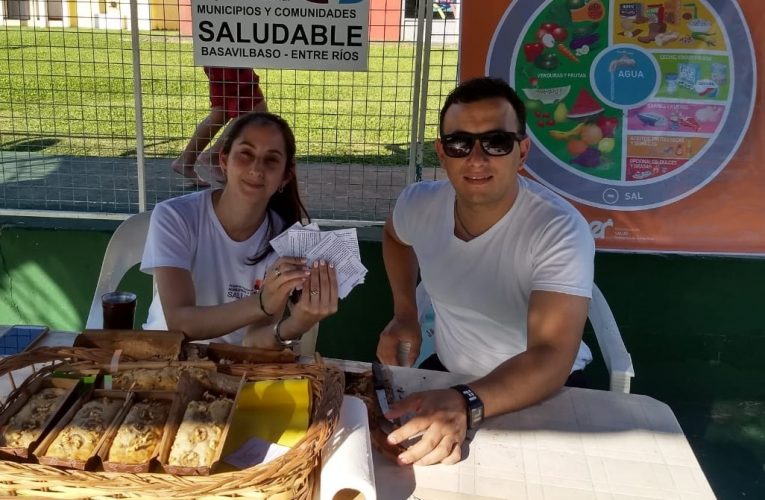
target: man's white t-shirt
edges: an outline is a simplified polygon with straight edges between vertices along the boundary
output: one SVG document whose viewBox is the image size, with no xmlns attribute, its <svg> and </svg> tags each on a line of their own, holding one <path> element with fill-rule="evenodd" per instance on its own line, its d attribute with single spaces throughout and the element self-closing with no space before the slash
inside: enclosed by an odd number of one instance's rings
<svg viewBox="0 0 765 500">
<path fill-rule="evenodd" d="M 196 305 L 201 306 L 219 305 L 249 296 L 257 291 L 268 267 L 279 257 L 273 252 L 256 265 L 248 265 L 248 259 L 259 253 L 263 246 L 268 244 L 268 216 L 251 237 L 241 242 L 232 240 L 225 231 L 213 209 L 212 198 L 213 190 L 205 190 L 164 201 L 156 205 L 152 213 L 145 247 L 140 269 L 150 275 L 155 267 L 172 267 L 184 269 L 191 272 L 196 294 Z M 148 330 L 168 330 L 159 295 L 155 293 L 144 328 Z M 241 344 L 246 328 L 242 328 L 212 341 Z M 272 212 L 273 223 L 277 226 L 277 235 L 281 230 L 283 223 L 279 216 Z"/>
<path fill-rule="evenodd" d="M 530 295 L 533 290 L 558 292 L 591 298 L 594 261 L 594 242 L 585 219 L 566 201 L 540 184 L 524 177 L 518 177 L 519 193 L 511 209 L 488 231 L 467 242 L 454 236 L 454 214 L 455 192 L 449 181 L 421 182 L 408 186 L 401 194 L 393 211 L 393 223 L 396 234 L 402 242 L 412 246 L 418 259 L 423 283 L 432 301 L 435 314 L 435 349 L 441 362 L 451 372 L 483 376 L 508 359 L 527 349 L 527 314 Z M 593 358 L 589 348 L 582 342 L 572 370 L 581 369 Z"/>
</svg>

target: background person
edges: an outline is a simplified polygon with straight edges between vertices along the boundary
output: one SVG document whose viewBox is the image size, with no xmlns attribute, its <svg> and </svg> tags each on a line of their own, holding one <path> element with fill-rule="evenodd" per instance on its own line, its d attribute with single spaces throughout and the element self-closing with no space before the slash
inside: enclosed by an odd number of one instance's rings
<svg viewBox="0 0 765 500">
<path fill-rule="evenodd" d="M 223 175 L 219 165 L 219 155 L 226 134 L 225 130 L 209 150 L 203 151 L 225 124 L 245 113 L 252 111 L 267 111 L 265 98 L 259 85 L 259 76 L 250 68 L 203 67 L 208 78 L 211 109 L 208 115 L 198 124 L 182 154 L 171 165 L 174 171 L 190 179 L 196 186 L 203 187 L 209 186 L 208 182 L 201 178 L 196 171 L 196 166 L 208 168 L 213 179 L 217 181 L 223 181 Z"/>
<path fill-rule="evenodd" d="M 411 343 L 408 364 L 418 358 L 421 340 L 415 297 L 418 269 L 435 311 L 435 354 L 420 366 L 476 376 L 475 381 L 462 387 L 413 394 L 393 406 L 388 416 L 394 418 L 413 412 L 413 418 L 388 436 L 391 443 L 400 443 L 422 432 L 422 438 L 398 457 L 402 464 L 456 463 L 461 457 L 460 448 L 469 425 L 478 426 L 482 417 L 506 413 L 535 404 L 559 390 L 568 381 L 575 383 L 592 354 L 581 341 L 593 280 L 594 242 L 585 219 L 567 202 L 538 183 L 518 175 L 532 145 L 525 134 L 525 108 L 513 89 L 500 79 L 480 78 L 461 83 L 448 97 L 440 114 L 440 139 L 436 141 L 436 151 L 449 181 L 421 182 L 408 186 L 401 194 L 383 232 L 383 258 L 393 294 L 394 316 L 380 336 L 376 354 L 383 363 L 397 364 L 397 352 L 402 341 Z"/>
<path fill-rule="evenodd" d="M 158 290 L 151 305 L 145 329 L 170 329 L 183 331 L 190 340 L 215 339 L 222 342 L 268 348 L 282 348 L 282 342 L 298 338 L 316 323 L 337 310 L 337 285 L 334 267 L 322 261 L 307 270 L 302 259 L 278 258 L 268 242 L 295 222 L 308 217 L 299 196 L 295 165 L 296 139 L 287 123 L 275 114 L 254 112 L 240 117 L 230 127 L 220 154 L 221 166 L 226 180 L 224 188 L 197 192 L 161 202 L 154 208 L 140 270 L 154 274 Z M 304 290 L 287 319 L 281 320 L 290 292 L 301 285 Z"/>
</svg>

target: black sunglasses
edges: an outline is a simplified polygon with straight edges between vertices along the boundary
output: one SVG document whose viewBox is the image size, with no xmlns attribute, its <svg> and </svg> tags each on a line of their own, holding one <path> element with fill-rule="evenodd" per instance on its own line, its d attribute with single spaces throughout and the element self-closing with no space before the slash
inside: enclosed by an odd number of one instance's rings
<svg viewBox="0 0 765 500">
<path fill-rule="evenodd" d="M 504 156 L 510 154 L 513 150 L 515 141 L 519 142 L 525 138 L 525 134 L 506 131 L 491 131 L 478 134 L 464 132 L 460 132 L 444 135 L 440 140 L 444 151 L 447 156 L 455 158 L 460 158 L 468 156 L 471 152 L 477 139 L 486 154 L 492 156 Z"/>
</svg>

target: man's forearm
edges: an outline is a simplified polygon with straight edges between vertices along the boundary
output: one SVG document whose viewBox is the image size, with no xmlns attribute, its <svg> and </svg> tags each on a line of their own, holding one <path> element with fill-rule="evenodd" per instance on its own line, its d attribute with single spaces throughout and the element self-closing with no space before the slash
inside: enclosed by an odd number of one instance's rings
<svg viewBox="0 0 765 500">
<path fill-rule="evenodd" d="M 569 354 L 546 346 L 538 346 L 519 354 L 501 364 L 486 376 L 469 384 L 483 402 L 486 417 L 497 415 L 519 410 L 538 403 L 558 391 L 565 383 L 569 374 L 572 361 Z"/>
<path fill-rule="evenodd" d="M 395 236 L 390 233 L 392 224 L 390 220 L 386 223 L 383 233 L 383 257 L 386 271 L 392 292 L 394 305 L 394 315 L 400 318 L 417 317 L 416 295 L 415 293 L 419 266 L 415 253 L 412 247 L 402 244 Z"/>
</svg>

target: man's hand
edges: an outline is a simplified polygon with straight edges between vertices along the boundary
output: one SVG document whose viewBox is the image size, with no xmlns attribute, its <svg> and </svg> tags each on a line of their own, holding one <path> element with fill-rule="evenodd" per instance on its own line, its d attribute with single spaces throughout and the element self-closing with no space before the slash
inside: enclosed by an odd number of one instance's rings
<svg viewBox="0 0 765 500">
<path fill-rule="evenodd" d="M 455 464 L 461 460 L 461 445 L 466 436 L 467 426 L 466 404 L 463 397 L 455 390 L 448 389 L 415 393 L 400 401 L 391 405 L 391 409 L 385 416 L 391 419 L 397 418 L 408 413 L 414 413 L 413 417 L 403 426 L 388 435 L 388 440 L 393 444 L 400 444 L 421 434 L 420 439 L 399 456 L 398 460 L 401 465 L 429 465 L 438 463 Z"/>
<path fill-rule="evenodd" d="M 415 317 L 401 319 L 394 317 L 389 323 L 380 335 L 376 354 L 379 360 L 384 364 L 399 366 L 398 353 L 399 345 L 404 342 L 409 343 L 409 349 L 407 355 L 406 366 L 412 366 L 419 355 L 422 341 L 421 334 L 420 325 Z"/>
</svg>

